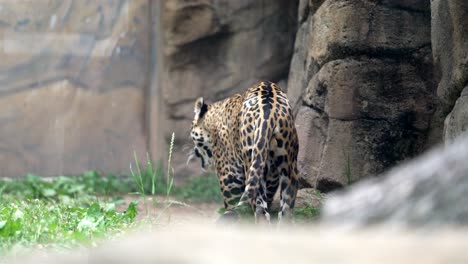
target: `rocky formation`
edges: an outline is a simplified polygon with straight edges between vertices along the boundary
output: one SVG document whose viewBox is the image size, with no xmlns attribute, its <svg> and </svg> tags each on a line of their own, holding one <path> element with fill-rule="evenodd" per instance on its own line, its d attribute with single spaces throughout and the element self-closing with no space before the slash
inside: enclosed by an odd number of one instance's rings
<svg viewBox="0 0 468 264">
<path fill-rule="evenodd" d="M 439 141 L 443 132 L 444 141 L 449 142 L 464 131 L 467 131 L 468 123 L 468 109 L 467 105 L 468 81 L 468 2 L 461 0 L 448 1 L 434 0 L 431 4 L 432 19 L 431 23 L 433 54 L 436 76 L 436 80 L 438 83 L 437 93 L 439 100 L 439 107 L 434 118 L 432 135 L 433 141 Z"/>
<path fill-rule="evenodd" d="M 370 175 L 375 175 L 400 161 L 417 154 L 423 147 L 434 108 L 434 86 L 432 82 L 432 72 L 429 1 L 398 1 L 329 0 L 325 1 L 301 1 L 299 5 L 299 25 L 289 77 L 288 94 L 296 109 L 300 146 L 299 169 L 305 186 L 315 187 L 322 191 L 328 191 Z"/>
<path fill-rule="evenodd" d="M 325 224 L 339 224 L 354 227 L 359 227 L 377 224 L 387 224 L 393 226 L 418 227 L 416 228 L 453 225 L 468 225 L 468 133 L 464 136 L 446 148 L 441 147 L 403 166 L 395 168 L 381 178 L 362 181 L 343 193 L 334 194 L 325 202 L 322 219 Z"/>
<path fill-rule="evenodd" d="M 129 0 L 84 2 L 71 0 L 30 2 L 0 1 L 0 56 L 0 76 L 2 108 L 0 132 L 3 136 L 0 153 L 1 176 L 19 176 L 31 172 L 43 175 L 76 174 L 92 168 L 109 172 L 127 171 L 135 149 L 142 157 L 148 150 L 155 159 L 168 159 L 165 152 L 171 133 L 176 132 L 176 145 L 173 164 L 178 168 L 185 168 L 186 150 L 181 147 L 189 141 L 188 134 L 193 112 L 192 103 L 199 96 L 205 96 L 208 101 L 214 101 L 243 90 L 257 81 L 267 79 L 277 81 L 287 78 L 296 30 L 297 1 L 283 0 L 276 1 L 252 0 L 233 1 L 227 0 L 167 1 Z M 194 174 L 201 173 L 197 165 Z M 177 173 L 187 177 L 189 173 Z"/>
<path fill-rule="evenodd" d="M 175 0 L 162 2 L 161 12 L 163 41 L 161 76 L 161 83 L 163 102 L 162 108 L 165 116 L 161 118 L 163 131 L 161 136 L 167 141 L 174 130 L 176 134 L 177 142 L 174 160 L 176 164 L 182 164 L 175 169 L 178 175 L 191 175 L 200 173 L 199 163 L 194 163 L 194 170 L 187 172 L 185 162 L 188 149 L 193 146 L 189 136 L 190 123 L 193 118 L 193 103 L 197 97 L 202 96 L 212 102 L 244 90 L 259 80 L 267 80 L 278 81 L 287 77 L 296 29 L 297 1 L 285 0 L 272 1 L 256 0 L 233 1 L 229 0 L 199 0 L 193 1 Z"/>
<path fill-rule="evenodd" d="M 1 176 L 21 176 L 29 172 L 44 175 L 77 174 L 90 169 L 97 169 L 109 172 L 127 171 L 135 149 L 143 157 L 146 150 L 146 134 L 143 123 L 145 116 L 145 88 L 148 84 L 149 46 L 149 0 L 92 1 L 49 0 L 45 1 L 0 1 L 0 156 Z"/>
<path fill-rule="evenodd" d="M 167 143 L 172 132 L 176 132 L 176 145 L 173 164 L 178 178 L 201 173 L 198 164 L 185 167 L 186 155 L 192 144 L 188 136 L 194 99 L 202 95 L 209 101 L 219 100 L 240 91 L 260 80 L 278 81 L 286 89 L 295 109 L 301 148 L 299 162 L 303 186 L 328 191 L 371 175 L 375 175 L 444 139 L 448 142 L 467 129 L 468 119 L 468 19 L 468 5 L 465 1 L 393 0 L 370 1 L 366 0 L 182 0 L 160 1 L 136 0 L 96 1 L 90 4 L 73 0 L 49 0 L 38 2 L 0 1 L 0 97 L 1 103 L 0 124 L 0 164 L 3 176 L 18 176 L 30 172 L 44 175 L 75 174 L 91 168 L 110 172 L 127 171 L 134 149 L 142 156 L 148 151 L 156 159 L 166 159 Z"/>
<path fill-rule="evenodd" d="M 455 138 L 464 132 L 468 130 L 468 86 L 466 86 L 456 101 L 454 106 L 452 110 L 445 119 L 444 128 L 444 141 L 449 144 Z"/>
</svg>

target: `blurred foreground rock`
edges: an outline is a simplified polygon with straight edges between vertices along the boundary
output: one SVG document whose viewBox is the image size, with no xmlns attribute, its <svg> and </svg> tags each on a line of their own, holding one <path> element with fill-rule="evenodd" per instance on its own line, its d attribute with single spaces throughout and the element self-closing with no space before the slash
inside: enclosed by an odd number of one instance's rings
<svg viewBox="0 0 468 264">
<path fill-rule="evenodd" d="M 151 233 L 146 232 L 132 236 L 120 241 L 110 243 L 89 251 L 74 252 L 67 254 L 43 254 L 27 257 L 17 258 L 13 263 L 67 263 L 71 264 L 124 263 L 176 263 L 180 264 L 189 263 L 217 264 L 222 263 L 289 263 L 342 263 L 355 264 L 376 263 L 383 264 L 398 263 L 403 264 L 408 263 L 468 263 L 468 246 L 466 242 L 467 232 L 455 232 L 447 231 L 428 234 L 414 233 L 390 233 L 382 230 L 364 231 L 348 233 L 337 232 L 333 229 L 322 229 L 316 228 L 275 231 L 266 229 L 223 229 L 207 226 L 191 226 L 175 229 L 167 229 Z"/>
<path fill-rule="evenodd" d="M 390 224 L 415 227 L 426 227 L 452 225 L 468 225 L 468 133 L 464 135 L 452 144 L 446 147 L 440 147 L 407 164 L 396 168 L 390 171 L 382 177 L 364 181 L 352 187 L 347 191 L 331 196 L 324 204 L 323 223 L 342 224 L 352 226 L 361 226 L 375 224 Z"/>
</svg>

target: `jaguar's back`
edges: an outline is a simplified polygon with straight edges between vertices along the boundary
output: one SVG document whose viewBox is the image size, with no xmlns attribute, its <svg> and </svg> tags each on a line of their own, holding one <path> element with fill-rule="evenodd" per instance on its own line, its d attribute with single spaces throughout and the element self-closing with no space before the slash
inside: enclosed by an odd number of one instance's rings
<svg viewBox="0 0 468 264">
<path fill-rule="evenodd" d="M 268 209 L 275 193 L 280 185 L 280 216 L 289 215 L 294 205 L 298 182 L 297 177 L 297 163 L 298 141 L 293 115 L 286 95 L 279 86 L 270 82 L 262 82 L 250 88 L 241 95 L 236 95 L 208 106 L 199 98 L 195 105 L 195 116 L 192 126 L 192 137 L 195 143 L 195 154 L 201 158 L 203 168 L 207 164 L 213 164 L 216 168 L 225 202 L 225 206 L 228 211 L 240 204 L 247 202 L 252 206 L 256 215 L 262 214 L 269 220 Z"/>
</svg>

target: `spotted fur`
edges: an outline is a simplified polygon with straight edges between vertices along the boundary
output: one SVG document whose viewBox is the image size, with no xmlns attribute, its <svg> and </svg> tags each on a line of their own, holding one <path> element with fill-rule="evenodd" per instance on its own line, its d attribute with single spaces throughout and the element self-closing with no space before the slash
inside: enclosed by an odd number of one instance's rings
<svg viewBox="0 0 468 264">
<path fill-rule="evenodd" d="M 237 206 L 247 202 L 252 207 L 257 221 L 262 214 L 268 222 L 270 218 L 269 209 L 274 196 L 279 186 L 280 192 L 280 207 L 279 218 L 291 215 L 294 205 L 298 186 L 297 167 L 298 140 L 293 116 L 289 102 L 284 91 L 277 85 L 271 82 L 262 82 L 250 88 L 242 94 L 237 94 L 224 100 L 208 105 L 200 97 L 195 104 L 195 116 L 192 123 L 191 136 L 195 144 L 194 153 L 200 159 L 202 168 L 214 167 L 218 176 L 225 208 L 228 213 Z"/>
</svg>

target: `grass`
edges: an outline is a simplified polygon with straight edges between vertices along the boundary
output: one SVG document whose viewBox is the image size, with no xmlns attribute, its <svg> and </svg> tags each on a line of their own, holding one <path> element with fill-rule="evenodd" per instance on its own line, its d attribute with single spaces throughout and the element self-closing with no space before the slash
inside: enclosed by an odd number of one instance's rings
<svg viewBox="0 0 468 264">
<path fill-rule="evenodd" d="M 157 195 L 167 195 L 167 184 L 163 179 L 160 166 L 146 167 L 142 168 L 141 178 L 143 183 L 140 187 L 130 177 L 116 176 L 111 175 L 104 177 L 94 171 L 87 172 L 78 176 L 64 176 L 47 179 L 31 174 L 21 178 L 13 179 L 0 179 L 0 255 L 14 252 L 26 247 L 39 247 L 68 248 L 86 243 L 93 243 L 100 238 L 112 236 L 123 232 L 129 228 L 138 225 L 135 219 L 137 212 L 135 203 L 131 203 L 123 213 L 115 210 L 117 204 L 124 201 L 118 196 L 130 193 L 136 193 L 143 188 Z M 170 196 L 192 202 L 220 202 L 221 198 L 217 178 L 213 175 L 192 178 L 185 185 L 177 186 L 172 186 Z"/>
<path fill-rule="evenodd" d="M 136 185 L 136 191 L 132 190 L 127 190 L 128 192 L 142 195 L 145 201 L 148 194 L 155 195 L 165 195 L 166 197 L 170 195 L 179 198 L 192 202 L 221 202 L 222 200 L 219 188 L 219 184 L 216 175 L 207 175 L 190 178 L 186 184 L 179 186 L 174 186 L 174 177 L 171 166 L 174 143 L 174 133 L 173 133 L 170 141 L 166 175 L 164 176 L 162 162 L 159 162 L 156 166 L 150 159 L 148 154 L 147 157 L 144 169 L 138 164 L 141 164 L 135 152 L 134 155 L 135 171 L 130 164 L 131 177 Z"/>
<path fill-rule="evenodd" d="M 130 177 L 109 175 L 105 177 L 94 171 L 90 171 L 81 175 L 75 176 L 62 176 L 48 179 L 35 175 L 30 174 L 24 177 L 12 179 L 0 179 L 0 200 L 2 195 L 15 196 L 19 199 L 41 199 L 66 203 L 71 200 L 79 197 L 82 199 L 86 197 L 91 198 L 98 196 L 117 196 L 131 193 L 135 194 L 139 194 L 141 189 Z M 215 175 L 204 175 L 191 178 L 184 184 L 179 186 L 173 186 L 170 195 L 176 198 L 191 202 L 221 202 L 222 200 L 219 188 L 219 184 Z M 162 174 L 156 173 L 154 195 L 167 195 L 167 184 L 162 178 Z M 151 193 L 152 186 L 150 175 L 154 174 L 149 170 L 145 170 L 142 175 L 144 192 Z M 161 170 L 159 167 L 155 170 Z"/>
<path fill-rule="evenodd" d="M 131 203 L 124 212 L 117 212 L 115 209 L 115 203 L 109 202 L 90 201 L 86 199 L 76 199 L 70 200 L 66 203 L 51 200 L 35 199 L 18 199 L 18 196 L 1 196 L 0 201 L 0 252 L 2 255 L 14 249 L 19 249 L 33 246 L 38 247 L 69 248 L 84 243 L 91 243 L 104 236 L 117 235 L 135 224 L 134 220 L 137 214 L 136 207 L 136 203 Z"/>
<path fill-rule="evenodd" d="M 318 207 L 317 203 L 313 204 L 310 200 L 303 200 L 302 203 L 303 205 L 299 207 L 296 207 L 294 211 L 294 216 L 297 222 L 300 223 L 308 223 L 313 222 L 319 219 L 321 212 L 320 207 Z M 313 190 L 315 191 L 307 191 L 305 194 L 311 195 L 315 197 L 319 200 L 319 201 L 318 205 L 322 203 L 324 198 L 321 192 L 317 190 Z M 308 199 L 312 199 L 314 198 L 310 198 Z"/>
<path fill-rule="evenodd" d="M 156 179 L 157 175 L 162 178 L 161 170 L 156 170 L 154 165 L 150 158 L 147 152 L 147 157 L 146 166 L 144 171 L 141 170 L 140 162 L 135 151 L 134 152 L 134 163 L 136 167 L 136 172 L 132 168 L 132 162 L 130 165 L 130 170 L 132 178 L 136 184 L 139 190 L 136 194 L 142 195 L 145 206 L 146 214 L 149 219 L 149 206 L 147 196 L 146 188 L 145 184 L 143 180 L 145 177 L 145 182 L 150 181 L 150 187 L 151 191 L 150 194 L 154 196 L 156 193 Z M 164 212 L 167 208 L 171 206 L 173 202 L 168 199 L 172 189 L 174 180 L 171 174 L 171 165 L 174 143 L 175 137 L 175 133 L 172 133 L 172 135 L 169 148 L 168 167 L 166 175 L 165 188 L 166 199 L 165 200 L 166 207 L 162 211 Z M 156 199 L 151 199 L 155 207 L 159 201 Z"/>
<path fill-rule="evenodd" d="M 140 168 L 141 175 L 134 175 L 141 179 L 142 184 L 138 184 L 130 177 L 109 175 L 105 177 L 94 171 L 87 172 L 78 176 L 64 176 L 47 179 L 31 174 L 21 178 L 10 180 L 0 178 L 0 255 L 20 251 L 26 247 L 36 247 L 69 248 L 84 244 L 92 244 L 104 237 L 109 238 L 118 235 L 139 224 L 136 220 L 137 211 L 136 202 L 131 203 L 123 212 L 115 211 L 121 201 L 119 195 L 134 193 L 140 195 L 139 191 L 149 191 L 149 194 L 162 195 L 168 195 L 167 188 L 171 186 L 170 196 L 188 202 L 219 202 L 221 207 L 222 200 L 217 179 L 215 175 L 208 175 L 191 178 L 186 184 L 178 186 L 168 183 L 160 165 L 155 166 L 150 162 Z M 318 218 L 320 209 L 312 206 L 295 207 L 294 215 L 297 222 L 311 222 Z M 248 209 L 239 212 L 244 220 L 253 221 L 253 213 Z M 272 218 L 276 218 L 277 212 L 271 212 Z"/>
<path fill-rule="evenodd" d="M 120 199 L 110 198 L 110 194 L 124 192 L 126 184 L 116 176 L 102 177 L 96 172 L 91 171 L 76 177 L 67 177 L 63 176 L 50 179 L 42 178 L 36 175 L 30 174 L 22 178 L 10 180 L 6 179 L 0 179 L 0 254 L 11 253 L 25 248 L 34 247 L 68 248 L 82 244 L 93 243 L 104 236 L 109 237 L 123 232 L 136 224 L 135 219 L 137 212 L 135 203 L 130 203 L 124 212 L 117 212 L 115 208 Z M 103 195 L 107 198 L 97 198 Z"/>
<path fill-rule="evenodd" d="M 169 149 L 168 170 L 164 176 L 162 162 L 155 164 L 150 159 L 148 155 L 145 163 L 141 164 L 135 152 L 133 165 L 137 169 L 130 168 L 131 176 L 119 176 L 109 175 L 104 177 L 95 171 L 89 171 L 77 176 L 62 176 L 47 179 L 30 173 L 24 177 L 12 179 L 0 179 L 0 256 L 6 253 L 12 254 L 23 249 L 33 247 L 71 248 L 78 245 L 93 244 L 99 239 L 104 237 L 108 238 L 121 233 L 138 224 L 136 220 L 137 210 L 137 202 L 131 202 L 125 210 L 121 212 L 116 211 L 117 204 L 124 201 L 119 195 L 134 194 L 142 196 L 146 205 L 148 195 L 164 195 L 169 206 L 173 203 L 184 204 L 169 199 L 169 195 L 197 202 L 220 201 L 219 187 L 216 177 L 210 176 L 192 178 L 183 186 L 174 186 L 174 179 L 171 167 L 171 160 L 174 142 L 173 136 Z"/>
<path fill-rule="evenodd" d="M 180 198 L 186 201 L 193 202 L 217 202 L 222 203 L 222 197 L 220 191 L 219 183 L 217 177 L 214 175 L 204 175 L 197 177 L 191 178 L 185 185 L 179 186 L 175 186 L 172 191 L 173 196 Z"/>
<path fill-rule="evenodd" d="M 130 179 L 110 175 L 107 177 L 102 177 L 98 172 L 90 171 L 78 176 L 63 176 L 47 179 L 33 174 L 29 174 L 24 177 L 12 179 L 0 179 L 0 197 L 4 194 L 21 198 L 30 199 L 40 199 L 66 201 L 76 197 L 107 195 L 119 193 L 126 193 L 130 190 L 135 190 Z"/>
<path fill-rule="evenodd" d="M 16 179 L 0 179 L 0 256 L 9 253 L 20 251 L 24 248 L 35 247 L 69 248 L 85 244 L 94 244 L 100 238 L 108 238 L 122 233 L 136 225 L 137 203 L 132 201 L 125 210 L 121 212 L 116 211 L 117 204 L 124 201 L 119 195 L 133 194 L 142 196 L 148 218 L 149 214 L 150 201 L 155 205 L 159 202 L 155 196 L 165 196 L 163 211 L 174 203 L 185 204 L 171 199 L 176 198 L 189 202 L 217 202 L 221 204 L 222 200 L 217 177 L 213 175 L 208 175 L 190 178 L 186 183 L 180 186 L 175 186 L 171 163 L 174 141 L 174 134 L 170 143 L 167 170 L 165 174 L 161 161 L 155 164 L 148 155 L 143 163 L 134 152 L 134 161 L 130 166 L 130 176 L 109 175 L 105 177 L 95 171 L 89 171 L 77 176 L 62 176 L 48 179 L 32 174 Z M 307 219 L 316 218 L 319 212 L 317 208 L 300 208 L 295 211 L 296 218 Z M 245 212 L 240 210 L 242 216 L 254 215 L 247 208 Z"/>
<path fill-rule="evenodd" d="M 302 222 L 300 223 L 308 222 L 312 222 L 318 219 L 320 215 L 320 208 L 311 206 L 307 206 L 305 207 L 301 207 L 295 208 L 294 213 L 294 217 L 297 222 Z"/>
</svg>

